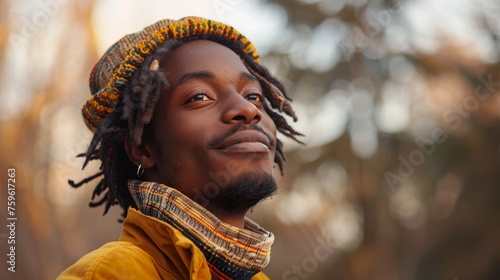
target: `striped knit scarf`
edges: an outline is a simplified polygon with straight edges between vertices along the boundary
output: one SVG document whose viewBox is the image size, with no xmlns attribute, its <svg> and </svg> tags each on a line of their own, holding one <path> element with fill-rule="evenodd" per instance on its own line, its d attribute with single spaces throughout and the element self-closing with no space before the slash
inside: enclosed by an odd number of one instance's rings
<svg viewBox="0 0 500 280">
<path fill-rule="evenodd" d="M 213 279 L 250 279 L 267 265 L 270 259 L 270 248 L 274 240 L 273 234 L 265 230 L 249 219 L 245 218 L 244 230 L 224 223 L 204 208 L 173 188 L 153 182 L 132 181 L 128 183 L 131 194 L 142 213 L 156 218 L 166 222 L 181 232 L 185 236 L 194 242 L 203 253 L 208 263 Z"/>
</svg>

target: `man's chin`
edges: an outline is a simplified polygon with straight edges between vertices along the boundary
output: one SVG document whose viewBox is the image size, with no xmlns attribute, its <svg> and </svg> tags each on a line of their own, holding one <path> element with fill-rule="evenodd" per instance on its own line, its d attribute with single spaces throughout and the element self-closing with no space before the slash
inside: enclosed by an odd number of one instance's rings
<svg viewBox="0 0 500 280">
<path fill-rule="evenodd" d="M 247 174 L 241 175 L 230 182 L 223 188 L 220 191 L 216 197 L 212 199 L 210 203 L 215 203 L 221 209 L 227 212 L 240 213 L 246 212 L 250 208 L 254 206 L 259 202 L 274 195 L 277 191 L 277 184 L 273 175 L 265 173 L 255 173 L 251 174 Z"/>
</svg>

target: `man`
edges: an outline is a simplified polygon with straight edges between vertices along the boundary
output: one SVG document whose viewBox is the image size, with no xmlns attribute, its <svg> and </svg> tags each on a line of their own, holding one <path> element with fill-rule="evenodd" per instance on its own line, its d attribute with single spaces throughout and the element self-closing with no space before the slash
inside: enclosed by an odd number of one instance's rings
<svg viewBox="0 0 500 280">
<path fill-rule="evenodd" d="M 274 194 L 277 189 L 273 174 L 274 162 L 283 171 L 284 156 L 281 143 L 276 137 L 277 130 L 293 139 L 300 134 L 288 125 L 283 113 L 297 120 L 283 86 L 259 62 L 259 57 L 253 45 L 234 28 L 221 23 L 201 18 L 187 17 L 178 21 L 162 20 L 137 33 L 125 36 L 111 47 L 97 63 L 90 76 L 91 96 L 82 110 L 86 125 L 95 133 L 86 153 L 84 167 L 91 160 L 102 160 L 101 172 L 78 183 L 70 182 L 71 186 L 78 187 L 100 177 L 91 199 L 106 193 L 96 202 L 91 202 L 91 206 L 105 205 L 105 214 L 110 206 L 118 204 L 124 209 L 123 231 L 119 241 L 109 243 L 83 257 L 60 275 L 59 279 L 268 279 L 261 271 L 268 264 L 273 235 L 245 217 L 246 212 L 260 201 Z"/>
</svg>

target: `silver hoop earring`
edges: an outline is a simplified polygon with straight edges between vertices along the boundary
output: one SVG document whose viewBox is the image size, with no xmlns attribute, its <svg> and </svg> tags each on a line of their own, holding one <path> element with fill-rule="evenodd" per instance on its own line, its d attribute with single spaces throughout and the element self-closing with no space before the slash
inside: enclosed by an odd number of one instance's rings
<svg viewBox="0 0 500 280">
<path fill-rule="evenodd" d="M 142 165 L 139 165 L 136 172 L 137 177 L 141 177 L 144 172 L 144 168 L 143 170 Z"/>
</svg>

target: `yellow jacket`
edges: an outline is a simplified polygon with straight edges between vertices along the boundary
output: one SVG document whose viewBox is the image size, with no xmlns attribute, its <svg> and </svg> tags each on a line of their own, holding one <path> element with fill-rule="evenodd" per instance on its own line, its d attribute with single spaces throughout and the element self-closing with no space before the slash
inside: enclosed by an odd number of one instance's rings
<svg viewBox="0 0 500 280">
<path fill-rule="evenodd" d="M 208 263 L 200 249 L 189 239 L 170 225 L 155 218 L 147 216 L 134 209 L 129 209 L 127 217 L 124 222 L 122 234 L 119 241 L 111 242 L 84 256 L 73 265 L 66 269 L 57 279 L 103 279 L 107 280 L 118 279 L 211 279 Z M 261 272 L 254 276 L 252 280 L 270 279 Z"/>
</svg>

